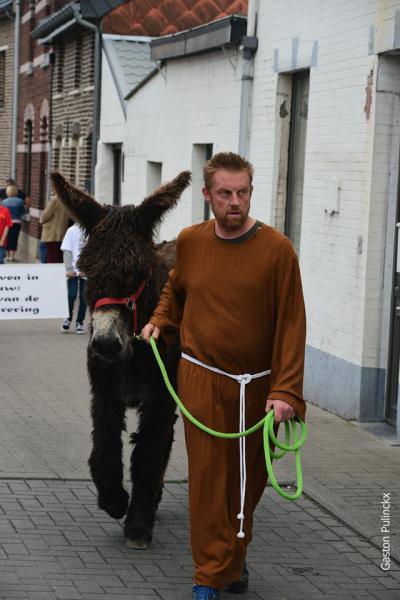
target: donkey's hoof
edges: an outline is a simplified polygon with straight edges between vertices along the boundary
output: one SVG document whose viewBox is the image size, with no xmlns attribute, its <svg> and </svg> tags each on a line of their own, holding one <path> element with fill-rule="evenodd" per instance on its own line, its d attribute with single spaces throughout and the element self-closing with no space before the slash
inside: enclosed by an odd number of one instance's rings
<svg viewBox="0 0 400 600">
<path fill-rule="evenodd" d="M 120 519 L 126 514 L 128 507 L 129 501 L 129 497 L 128 493 L 123 489 L 119 495 L 114 494 L 113 497 L 99 496 L 98 500 L 98 504 L 99 508 L 105 511 L 111 517 L 115 519 Z"/>
<path fill-rule="evenodd" d="M 126 541 L 126 546 L 131 549 L 135 549 L 144 550 L 148 548 L 149 546 L 149 542 L 142 539 L 133 539 L 127 538 Z"/>
</svg>

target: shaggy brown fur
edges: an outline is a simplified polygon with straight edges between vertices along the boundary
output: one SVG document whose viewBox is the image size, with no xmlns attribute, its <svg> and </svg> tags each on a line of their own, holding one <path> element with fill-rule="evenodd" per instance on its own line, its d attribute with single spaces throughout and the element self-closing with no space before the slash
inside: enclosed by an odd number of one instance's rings
<svg viewBox="0 0 400 600">
<path fill-rule="evenodd" d="M 91 337 L 88 345 L 87 363 L 92 395 L 91 411 L 93 423 L 93 447 L 89 462 L 92 477 L 97 488 L 99 507 L 115 518 L 122 518 L 126 513 L 125 532 L 128 545 L 135 547 L 146 547 L 151 540 L 156 509 L 161 497 L 164 473 L 167 465 L 173 437 L 173 425 L 175 421 L 175 407 L 165 387 L 150 348 L 143 342 L 132 340 L 132 315 L 126 306 L 104 306 L 92 313 Z M 81 254 L 78 266 L 87 277 L 87 300 L 92 312 L 97 299 L 107 297 L 118 298 L 132 295 L 143 279 L 148 278 L 147 284 L 137 302 L 138 320 L 138 332 L 146 324 L 156 306 L 169 269 L 174 261 L 174 243 L 170 242 L 155 246 L 152 240 L 155 228 L 167 210 L 173 207 L 190 181 L 190 172 L 183 172 L 171 182 L 161 187 L 138 206 L 113 207 L 100 205 L 90 196 L 72 186 L 58 173 L 52 174 L 53 188 L 75 220 L 79 222 L 89 236 Z M 123 485 L 122 444 L 121 433 L 125 428 L 125 412 L 128 405 L 138 409 L 139 421 L 138 431 L 131 437 L 134 448 L 131 458 L 132 493 L 130 498 Z M 174 344 L 168 349 L 159 344 L 172 381 L 176 382 L 176 369 L 179 358 L 179 343 Z"/>
</svg>

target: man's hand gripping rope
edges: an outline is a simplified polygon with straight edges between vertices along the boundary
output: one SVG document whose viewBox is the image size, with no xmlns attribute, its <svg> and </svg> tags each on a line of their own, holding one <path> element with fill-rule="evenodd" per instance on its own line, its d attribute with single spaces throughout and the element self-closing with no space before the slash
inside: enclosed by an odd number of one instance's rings
<svg viewBox="0 0 400 600">
<path fill-rule="evenodd" d="M 238 438 L 249 435 L 263 426 L 264 450 L 266 465 L 270 482 L 279 495 L 288 500 L 295 500 L 299 498 L 302 492 L 302 475 L 300 453 L 300 449 L 307 437 L 307 427 L 304 421 L 299 417 L 301 433 L 299 440 L 296 419 L 287 415 L 294 414 L 294 409 L 285 402 L 277 400 L 267 400 L 266 409 L 267 415 L 252 427 L 242 432 L 234 433 L 219 432 L 209 428 L 192 416 L 183 404 L 170 383 L 167 372 L 158 351 L 155 340 L 159 338 L 160 330 L 149 322 L 142 330 L 142 339 L 150 344 L 168 390 L 183 414 L 195 425 L 205 432 L 216 437 L 231 439 Z M 272 469 L 272 459 L 282 458 L 286 452 L 295 452 L 295 458 L 297 481 L 297 491 L 293 494 L 289 494 L 280 488 L 277 482 Z M 285 424 L 285 442 L 278 440 L 273 429 L 275 408 L 278 412 L 278 416 Z M 270 446 L 270 440 L 281 452 L 272 452 Z M 290 446 L 290 430 L 289 423 L 292 428 L 293 444 Z M 276 417 L 274 422 L 279 422 Z"/>
</svg>

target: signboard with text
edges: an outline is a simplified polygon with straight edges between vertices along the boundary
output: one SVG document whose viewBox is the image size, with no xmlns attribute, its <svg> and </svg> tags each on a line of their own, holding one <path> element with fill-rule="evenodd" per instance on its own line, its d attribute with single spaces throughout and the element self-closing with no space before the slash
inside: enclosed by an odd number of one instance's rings
<svg viewBox="0 0 400 600">
<path fill-rule="evenodd" d="M 68 305 L 65 269 L 64 264 L 0 264 L 0 320 L 50 318 L 65 318 L 68 314 Z"/>
</svg>

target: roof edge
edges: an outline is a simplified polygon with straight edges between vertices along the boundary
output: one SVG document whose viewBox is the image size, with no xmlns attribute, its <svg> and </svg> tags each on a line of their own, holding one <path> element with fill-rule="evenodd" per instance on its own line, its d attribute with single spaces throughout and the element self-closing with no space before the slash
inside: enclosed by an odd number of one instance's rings
<svg viewBox="0 0 400 600">
<path fill-rule="evenodd" d="M 14 19 L 15 13 L 14 11 L 13 0 L 0 0 L 0 19 L 5 18 L 9 18 Z"/>
<path fill-rule="evenodd" d="M 158 74 L 162 65 L 162 64 L 156 67 L 134 87 L 125 97 L 125 101 L 129 100 L 130 98 L 150 80 L 156 75 Z"/>
<path fill-rule="evenodd" d="M 155 39 L 154 36 L 127 35 L 107 33 L 103 33 L 101 37 L 105 40 L 122 41 L 145 43 L 148 43 Z"/>
<path fill-rule="evenodd" d="M 180 32 L 160 37 L 155 39 L 150 42 L 151 54 L 151 59 L 155 61 L 176 58 L 210 51 L 222 47 L 235 47 L 239 46 L 243 37 L 247 32 L 247 16 L 237 15 L 231 15 L 221 19 Z"/>
<path fill-rule="evenodd" d="M 59 11 L 52 14 L 39 22 L 39 25 L 32 31 L 31 36 L 34 39 L 38 39 L 47 37 L 54 31 L 62 26 L 70 20 L 75 18 L 75 14 L 80 8 L 80 3 L 74 1 L 62 7 Z"/>
</svg>

